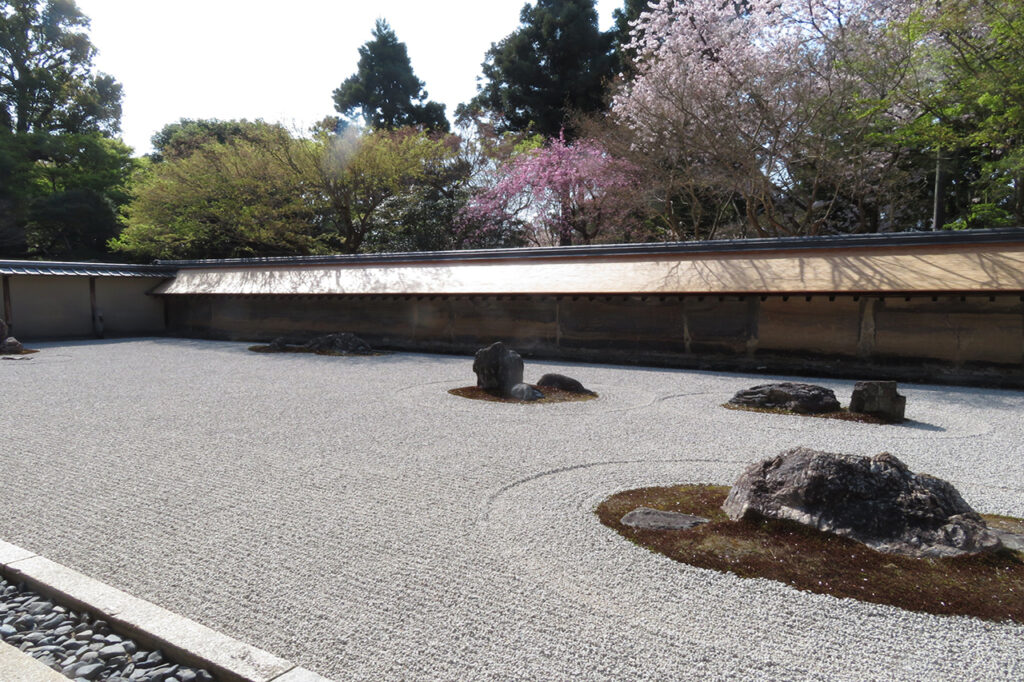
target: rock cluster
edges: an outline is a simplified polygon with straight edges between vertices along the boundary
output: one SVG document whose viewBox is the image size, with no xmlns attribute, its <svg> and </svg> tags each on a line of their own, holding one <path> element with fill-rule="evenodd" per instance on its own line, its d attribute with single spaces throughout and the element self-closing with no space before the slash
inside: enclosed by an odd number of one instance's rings
<svg viewBox="0 0 1024 682">
<path fill-rule="evenodd" d="M 214 678 L 209 671 L 175 664 L 165 659 L 161 651 L 141 648 L 133 640 L 114 634 L 108 623 L 83 612 L 77 612 L 55 604 L 28 590 L 0 579 L 0 639 L 37 659 L 68 677 L 77 680 L 102 680 L 110 682 L 212 682 Z"/>
<path fill-rule="evenodd" d="M 292 343 L 285 337 L 279 337 L 274 339 L 266 346 L 266 350 L 274 352 L 283 352 L 304 350 L 323 353 L 370 354 L 374 352 L 371 346 L 361 338 L 351 333 L 343 332 L 316 337 L 303 344 Z"/>
<path fill-rule="evenodd" d="M 982 518 L 968 505 L 949 482 L 924 474 L 915 474 L 895 456 L 885 453 L 870 457 L 828 453 L 805 448 L 795 448 L 748 467 L 733 487 L 722 508 L 732 520 L 755 518 L 786 519 L 856 540 L 880 551 L 919 557 L 938 557 L 971 554 L 999 549 L 1002 545 L 999 535 L 988 528 Z"/>
<path fill-rule="evenodd" d="M 317 352 L 338 352 L 354 354 L 369 354 L 374 351 L 369 344 L 354 334 L 345 332 L 346 333 L 336 333 L 318 337 L 312 339 L 305 344 L 305 348 Z"/>
<path fill-rule="evenodd" d="M 782 382 L 759 385 L 736 393 L 728 402 L 732 405 L 772 409 L 782 409 L 804 414 L 815 414 L 833 412 L 840 410 L 840 405 L 832 390 L 811 384 L 790 382 Z"/>
<path fill-rule="evenodd" d="M 525 401 L 538 400 L 545 397 L 541 391 L 523 382 L 524 364 L 520 355 L 504 343 L 499 341 L 477 351 L 474 358 L 473 370 L 477 377 L 477 386 L 482 389 L 498 393 L 503 396 Z M 550 387 L 573 393 L 597 395 L 587 389 L 577 380 L 558 374 L 545 374 L 538 383 L 538 387 Z"/>
</svg>

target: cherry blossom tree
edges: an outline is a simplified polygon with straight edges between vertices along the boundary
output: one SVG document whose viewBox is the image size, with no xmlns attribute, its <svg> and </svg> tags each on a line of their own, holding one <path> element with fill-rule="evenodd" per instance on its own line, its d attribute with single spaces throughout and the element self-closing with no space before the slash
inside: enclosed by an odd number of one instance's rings
<svg viewBox="0 0 1024 682">
<path fill-rule="evenodd" d="M 903 150 L 878 144 L 879 133 L 913 119 L 918 113 L 895 105 L 888 95 L 908 71 L 909 52 L 891 30 L 914 9 L 911 0 L 744 0 L 740 2 L 717 0 L 660 0 L 638 17 L 630 47 L 637 55 L 636 75 L 613 100 L 613 114 L 636 134 L 634 147 L 653 158 L 670 159 L 673 167 L 688 175 L 686 184 L 700 191 L 733 194 L 749 231 L 756 235 L 814 234 L 831 229 L 877 230 L 892 191 L 909 180 L 900 174 Z"/>
<path fill-rule="evenodd" d="M 475 226 L 482 241 L 489 233 L 519 231 L 524 242 L 537 246 L 587 244 L 597 241 L 632 241 L 643 231 L 643 206 L 638 189 L 638 175 L 633 164 L 611 156 L 596 140 L 582 139 L 570 144 L 561 135 L 541 147 L 521 152 L 498 169 L 496 181 L 471 199 L 462 212 L 462 221 Z"/>
</svg>

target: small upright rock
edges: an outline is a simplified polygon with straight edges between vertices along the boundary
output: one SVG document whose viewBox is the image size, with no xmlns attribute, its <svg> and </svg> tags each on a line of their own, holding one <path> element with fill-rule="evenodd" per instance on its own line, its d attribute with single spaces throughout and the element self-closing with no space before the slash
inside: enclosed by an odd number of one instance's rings
<svg viewBox="0 0 1024 682">
<path fill-rule="evenodd" d="M 9 334 L 9 328 L 5 320 L 0 315 L 0 339 L 6 339 Z"/>
<path fill-rule="evenodd" d="M 572 393 L 591 395 L 596 395 L 596 393 L 586 388 L 577 380 L 561 374 L 553 373 L 549 373 L 543 375 L 537 383 L 537 387 L 545 387 L 557 389 Z"/>
<path fill-rule="evenodd" d="M 18 354 L 22 353 L 24 349 L 22 344 L 14 337 L 6 337 L 0 344 L 0 354 Z"/>
<path fill-rule="evenodd" d="M 772 409 L 783 409 L 802 414 L 813 414 L 833 412 L 840 410 L 840 405 L 833 391 L 824 387 L 805 383 L 784 382 L 760 385 L 738 392 L 727 402 L 732 405 Z"/>
<path fill-rule="evenodd" d="M 513 387 L 523 383 L 523 362 L 521 356 L 515 351 L 507 347 L 504 343 L 499 341 L 477 351 L 474 359 L 473 370 L 477 377 L 477 387 L 487 390 L 497 390 L 503 395 L 509 395 Z"/>
<path fill-rule="evenodd" d="M 860 381 L 855 384 L 851 398 L 849 410 L 853 412 L 871 414 L 893 422 L 902 422 L 905 418 L 906 397 L 897 393 L 897 381 Z"/>
</svg>

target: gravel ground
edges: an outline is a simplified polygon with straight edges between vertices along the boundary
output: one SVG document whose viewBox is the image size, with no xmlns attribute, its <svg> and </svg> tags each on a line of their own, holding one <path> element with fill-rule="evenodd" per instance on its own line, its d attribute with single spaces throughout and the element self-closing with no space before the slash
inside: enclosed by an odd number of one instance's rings
<svg viewBox="0 0 1024 682">
<path fill-rule="evenodd" d="M 625 488 L 683 482 L 731 484 L 746 464 L 797 444 L 859 455 L 891 450 L 912 468 L 949 479 L 979 511 L 1024 516 L 1024 392 L 904 384 L 909 425 L 885 426 L 726 410 L 718 406 L 735 392 L 770 378 L 715 373 L 526 361 L 527 382 L 553 370 L 576 378 L 602 395 L 595 401 L 544 405 L 512 405 L 461 399 L 445 391 L 474 383 L 470 358 L 401 354 L 371 357 L 254 354 L 243 344 L 162 339 L 33 345 L 43 351 L 27 359 L 0 361 L 2 457 L 0 537 L 330 677 L 341 679 L 1005 679 L 1024 679 L 1024 626 L 919 614 L 795 591 L 780 584 L 685 567 L 631 545 L 598 523 L 591 510 L 608 494 Z M 853 382 L 821 379 L 846 403 Z"/>
</svg>

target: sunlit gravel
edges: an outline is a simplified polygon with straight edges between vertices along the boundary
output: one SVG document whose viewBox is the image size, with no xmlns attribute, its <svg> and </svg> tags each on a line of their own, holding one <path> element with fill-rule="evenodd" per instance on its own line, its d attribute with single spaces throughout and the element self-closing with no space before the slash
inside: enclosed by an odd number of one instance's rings
<svg viewBox="0 0 1024 682">
<path fill-rule="evenodd" d="M 796 445 L 857 454 L 892 451 L 913 469 L 947 478 L 978 511 L 1024 516 L 1024 392 L 902 384 L 910 424 L 885 426 L 728 410 L 720 407 L 735 391 L 772 379 L 761 376 L 527 361 L 527 382 L 547 372 L 566 373 L 601 394 L 595 401 L 541 405 L 515 405 L 462 399 L 446 391 L 474 383 L 471 358 L 407 354 L 361 357 L 255 354 L 245 344 L 165 339 L 120 341 L 32 344 L 43 351 L 26 359 L 0 361 L 0 537 L 335 679 L 542 679 L 546 680 L 789 679 L 1024 680 L 1024 627 L 960 617 L 939 617 L 794 591 L 787 586 L 682 566 L 632 545 L 598 522 L 592 510 L 608 493 L 645 484 L 732 483 L 746 464 Z M 848 402 L 853 381 L 817 380 Z"/>
</svg>

